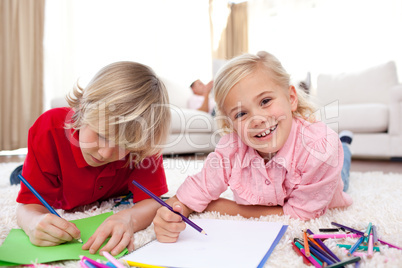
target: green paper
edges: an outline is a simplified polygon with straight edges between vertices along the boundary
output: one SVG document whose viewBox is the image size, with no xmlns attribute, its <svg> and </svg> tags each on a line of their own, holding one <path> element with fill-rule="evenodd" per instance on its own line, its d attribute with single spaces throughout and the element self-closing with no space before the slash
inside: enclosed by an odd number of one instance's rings
<svg viewBox="0 0 402 268">
<path fill-rule="evenodd" d="M 24 264 L 43 263 L 65 260 L 80 260 L 80 256 L 86 256 L 92 259 L 103 260 L 107 261 L 107 259 L 99 254 L 99 252 L 95 254 L 90 254 L 88 250 L 81 250 L 82 244 L 76 241 L 49 247 L 39 247 L 31 244 L 28 237 L 22 229 L 12 229 L 8 235 L 0 249 L 0 266 L 12 266 Z M 105 219 L 113 214 L 113 211 L 95 216 L 77 220 L 70 221 L 74 223 L 81 232 L 81 240 L 85 243 Z M 118 258 L 128 253 L 126 248 L 115 258 Z M 106 240 L 102 246 L 106 244 Z"/>
</svg>

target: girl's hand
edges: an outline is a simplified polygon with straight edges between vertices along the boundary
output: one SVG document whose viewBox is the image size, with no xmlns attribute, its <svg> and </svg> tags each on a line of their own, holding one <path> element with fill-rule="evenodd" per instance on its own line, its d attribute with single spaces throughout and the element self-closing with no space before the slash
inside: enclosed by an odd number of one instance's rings
<svg viewBox="0 0 402 268">
<path fill-rule="evenodd" d="M 55 215 L 49 213 L 47 209 L 44 206 L 36 204 L 28 204 L 22 205 L 17 209 L 17 221 L 19 225 L 25 232 L 28 236 L 32 244 L 39 246 L 53 246 L 80 238 L 80 230 L 72 223 Z"/>
<path fill-rule="evenodd" d="M 126 248 L 130 251 L 134 251 L 134 234 L 135 230 L 134 223 L 131 218 L 131 213 L 130 209 L 126 209 L 115 214 L 107 218 L 98 228 L 95 232 L 82 247 L 82 249 L 87 250 L 92 254 L 96 253 L 105 241 L 109 236 L 110 238 L 106 245 L 99 250 L 102 251 L 106 251 L 115 256 Z"/>
<path fill-rule="evenodd" d="M 164 243 L 171 243 L 176 242 L 178 238 L 180 233 L 186 228 L 186 224 L 182 219 L 182 217 L 174 213 L 165 207 L 161 207 L 157 212 L 155 217 L 153 221 L 157 240 Z M 183 213 L 183 204 L 177 201 L 172 205 L 174 211 L 181 213 Z"/>
</svg>

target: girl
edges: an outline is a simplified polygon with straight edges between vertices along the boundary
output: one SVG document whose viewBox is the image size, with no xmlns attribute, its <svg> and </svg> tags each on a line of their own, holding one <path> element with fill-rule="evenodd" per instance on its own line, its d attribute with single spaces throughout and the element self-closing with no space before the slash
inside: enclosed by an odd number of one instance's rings
<svg viewBox="0 0 402 268">
<path fill-rule="evenodd" d="M 99 71 L 85 89 L 77 85 L 73 91 L 73 97 L 67 97 L 70 107 L 52 109 L 41 115 L 30 129 L 28 136 L 28 152 L 23 167 L 22 174 L 50 205 L 57 209 L 70 210 L 80 206 L 126 194 L 131 190 L 135 204 L 132 208 L 121 211 L 108 218 L 82 247 L 89 250 L 92 254 L 96 253 L 105 240 L 110 237 L 109 241 L 101 250 L 117 256 L 126 246 L 130 252 L 134 249 L 133 233 L 145 228 L 152 222 L 159 204 L 134 186 L 131 182 L 134 178 L 157 195 L 161 195 L 167 192 L 167 187 L 160 146 L 165 140 L 169 132 L 170 112 L 167 92 L 163 84 L 149 67 L 135 62 L 118 62 L 108 65 Z M 16 201 L 22 204 L 17 208 L 17 222 L 29 237 L 30 241 L 36 246 L 52 246 L 79 238 L 80 232 L 75 225 L 50 213 L 29 190 L 25 185 L 21 183 L 21 188 Z"/>
<path fill-rule="evenodd" d="M 348 206 L 353 202 L 343 190 L 344 184 L 341 177 L 344 153 L 338 135 L 321 122 L 316 122 L 313 115 L 314 109 L 302 94 L 290 85 L 289 77 L 279 61 L 269 53 L 260 52 L 256 55 L 246 54 L 230 60 L 218 73 L 214 85 L 214 94 L 217 105 L 217 118 L 219 127 L 225 135 L 220 140 L 215 151 L 208 156 L 201 172 L 186 179 L 177 192 L 168 202 L 176 211 L 188 216 L 191 212 L 216 211 L 232 215 L 240 214 L 245 217 L 258 217 L 272 214 L 285 215 L 306 220 L 323 215 L 328 208 Z M 160 242 L 175 242 L 185 225 L 179 216 L 162 207 L 158 211 L 153 222 L 157 238 Z M 218 198 L 228 187 L 233 191 L 235 202 Z"/>
</svg>

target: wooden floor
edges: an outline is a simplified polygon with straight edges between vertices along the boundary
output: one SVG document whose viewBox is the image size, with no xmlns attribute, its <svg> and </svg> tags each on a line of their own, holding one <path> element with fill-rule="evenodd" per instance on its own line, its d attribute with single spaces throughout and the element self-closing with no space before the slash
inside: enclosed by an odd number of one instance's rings
<svg viewBox="0 0 402 268">
<path fill-rule="evenodd" d="M 402 161 L 380 160 L 355 159 L 354 159 L 352 160 L 351 169 L 352 172 L 362 172 L 377 171 L 381 171 L 385 173 L 402 173 Z M 25 158 L 25 155 L 18 155 L 6 156 L 2 155 L 0 158 L 0 163 L 17 162 L 23 162 Z M 163 156 L 166 158 L 176 157 L 186 159 L 193 159 L 202 160 L 206 158 L 206 154 L 200 154 L 194 155 L 190 155 L 168 156 Z"/>
</svg>

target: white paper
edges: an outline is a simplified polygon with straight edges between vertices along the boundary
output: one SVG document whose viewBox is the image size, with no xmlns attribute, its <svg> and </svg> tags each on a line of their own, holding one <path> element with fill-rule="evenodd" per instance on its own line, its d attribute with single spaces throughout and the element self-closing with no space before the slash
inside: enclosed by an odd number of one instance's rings
<svg viewBox="0 0 402 268">
<path fill-rule="evenodd" d="M 275 240 L 284 224 L 273 222 L 253 221 L 249 220 L 241 221 L 209 219 L 194 219 L 192 221 L 202 228 L 208 235 L 203 235 L 187 224 L 186 230 L 180 234 L 177 243 L 161 243 L 155 240 L 127 255 L 122 257 L 122 259 L 142 263 L 168 267 L 205 268 L 212 268 L 237 267 L 242 268 L 253 267 L 257 267 Z"/>
</svg>

